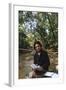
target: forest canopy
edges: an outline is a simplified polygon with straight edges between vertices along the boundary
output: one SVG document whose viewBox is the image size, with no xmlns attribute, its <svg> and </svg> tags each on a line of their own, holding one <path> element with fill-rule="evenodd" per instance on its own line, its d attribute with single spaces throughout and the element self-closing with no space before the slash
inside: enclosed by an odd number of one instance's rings
<svg viewBox="0 0 66 90">
<path fill-rule="evenodd" d="M 56 50 L 58 49 L 58 13 L 50 12 L 40 12 L 26 11 L 19 11 L 18 15 L 19 13 L 19 22 L 18 26 L 19 34 L 19 48 L 27 48 L 25 49 L 30 48 L 34 47 L 33 46 L 33 43 L 38 40 L 42 42 L 42 43 L 45 48 L 52 48 Z"/>
</svg>

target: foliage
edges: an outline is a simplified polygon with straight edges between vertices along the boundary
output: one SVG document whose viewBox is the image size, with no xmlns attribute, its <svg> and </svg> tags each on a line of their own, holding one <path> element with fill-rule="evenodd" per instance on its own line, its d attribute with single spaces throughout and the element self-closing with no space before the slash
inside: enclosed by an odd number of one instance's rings
<svg viewBox="0 0 66 90">
<path fill-rule="evenodd" d="M 30 46 L 27 40 L 26 39 L 27 37 L 23 30 L 20 30 L 19 28 L 19 48 L 28 48 Z"/>
<path fill-rule="evenodd" d="M 36 40 L 40 40 L 43 44 L 45 48 L 52 48 L 56 50 L 58 49 L 58 13 L 46 12 L 39 12 L 25 11 L 19 11 L 19 46 L 22 47 L 24 43 L 24 45 L 25 47 L 30 44 L 30 47 L 32 43 L 30 42 L 34 42 Z M 30 33 L 32 33 L 32 34 L 29 38 Z M 21 31 L 20 29 L 21 26 Z"/>
</svg>

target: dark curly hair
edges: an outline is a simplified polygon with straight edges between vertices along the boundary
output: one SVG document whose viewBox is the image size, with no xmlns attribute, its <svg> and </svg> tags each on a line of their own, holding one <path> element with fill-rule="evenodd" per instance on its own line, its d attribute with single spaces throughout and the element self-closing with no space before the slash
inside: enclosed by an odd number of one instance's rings
<svg viewBox="0 0 66 90">
<path fill-rule="evenodd" d="M 41 48 L 42 46 L 42 45 L 40 41 L 35 41 L 34 44 L 34 48 L 35 50 L 35 45 L 38 44 L 39 44 Z"/>
</svg>

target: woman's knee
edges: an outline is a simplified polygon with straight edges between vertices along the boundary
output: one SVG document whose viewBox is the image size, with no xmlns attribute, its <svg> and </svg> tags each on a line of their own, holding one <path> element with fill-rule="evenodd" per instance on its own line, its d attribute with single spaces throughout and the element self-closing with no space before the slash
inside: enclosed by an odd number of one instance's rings
<svg viewBox="0 0 66 90">
<path fill-rule="evenodd" d="M 29 73 L 29 78 L 36 78 L 36 73 L 33 71 Z"/>
</svg>

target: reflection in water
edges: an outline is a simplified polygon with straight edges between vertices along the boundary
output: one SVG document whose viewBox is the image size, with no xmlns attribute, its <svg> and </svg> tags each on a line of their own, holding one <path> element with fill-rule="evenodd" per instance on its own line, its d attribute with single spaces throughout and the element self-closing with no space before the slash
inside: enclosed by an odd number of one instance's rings
<svg viewBox="0 0 66 90">
<path fill-rule="evenodd" d="M 27 52 L 29 53 L 23 53 L 19 55 L 19 79 L 26 78 L 24 77 L 28 76 L 29 72 L 32 70 L 30 66 L 33 62 L 33 57 L 31 53 L 32 52 Z"/>
</svg>

